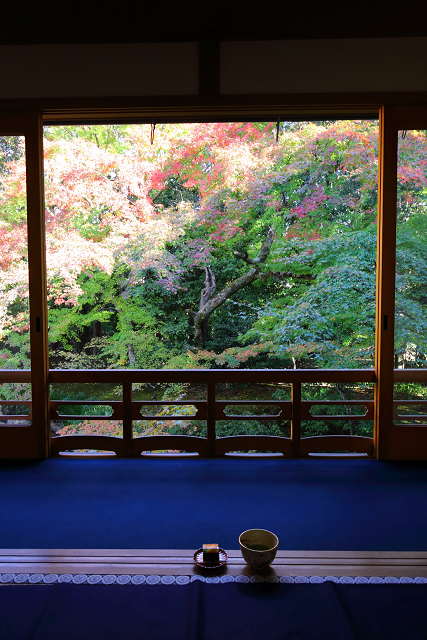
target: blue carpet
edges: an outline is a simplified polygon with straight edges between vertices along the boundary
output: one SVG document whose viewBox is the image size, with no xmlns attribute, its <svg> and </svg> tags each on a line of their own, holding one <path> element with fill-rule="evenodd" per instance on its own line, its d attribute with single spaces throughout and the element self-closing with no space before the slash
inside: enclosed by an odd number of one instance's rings
<svg viewBox="0 0 427 640">
<path fill-rule="evenodd" d="M 238 535 L 246 529 L 258 527 L 271 530 L 279 536 L 281 549 L 310 550 L 425 550 L 427 542 L 427 463 L 381 462 L 370 460 L 278 460 L 258 459 L 186 460 L 50 459 L 45 461 L 4 461 L 0 463 L 0 548 L 196 548 L 205 542 L 217 542 L 226 549 L 238 549 Z"/>
<path fill-rule="evenodd" d="M 336 585 L 332 583 L 317 585 L 304 584 L 274 585 L 202 584 L 198 582 L 183 586 L 77 586 L 73 585 L 0 587 L 0 639 L 5 640 L 168 640 L 260 640 L 265 638 L 271 640 L 423 640 L 427 637 L 425 608 L 427 585 Z"/>
</svg>

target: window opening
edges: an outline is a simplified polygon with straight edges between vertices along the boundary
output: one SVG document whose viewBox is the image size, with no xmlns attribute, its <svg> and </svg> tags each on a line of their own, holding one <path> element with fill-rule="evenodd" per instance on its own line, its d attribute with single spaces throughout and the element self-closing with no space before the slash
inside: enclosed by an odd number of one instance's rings
<svg viewBox="0 0 427 640">
<path fill-rule="evenodd" d="M 25 140 L 23 136 L 9 136 L 0 136 L 0 230 L 1 250 L 0 260 L 1 264 L 0 277 L 0 370 L 21 370 L 30 368 L 30 331 L 28 267 L 26 170 Z M 31 423 L 31 386 L 29 382 L 5 382 L 0 385 L 0 423 L 2 427 L 14 425 L 27 426 Z"/>
<path fill-rule="evenodd" d="M 395 369 L 417 370 L 427 368 L 427 299 L 426 295 L 427 253 L 426 243 L 427 229 L 427 130 L 402 130 L 398 134 L 397 208 L 395 301 Z M 415 425 L 420 426 L 427 426 L 427 383 L 418 378 L 411 378 L 409 371 L 405 382 L 396 382 L 394 386 L 394 424 L 401 426 Z"/>
<path fill-rule="evenodd" d="M 148 125 L 47 126 L 44 133 L 50 362 L 53 369 L 365 369 L 374 367 L 378 129 L 377 120 L 338 121 L 166 124 Z M 198 419 L 190 402 L 206 396 L 206 385 L 201 392 L 185 381 L 171 386 L 154 382 L 156 402 L 179 401 L 172 421 L 169 406 L 163 405 L 164 421 L 151 410 L 132 414 L 134 439 L 153 427 L 161 435 L 186 434 L 204 438 L 207 417 Z M 257 434 L 290 437 L 290 414 L 284 403 L 280 420 L 268 419 L 268 412 L 277 415 L 277 401 L 290 403 L 290 386 L 272 385 L 261 393 L 264 405 L 251 409 L 252 421 L 242 404 L 217 415 L 217 436 Z M 362 391 L 312 386 L 310 400 L 322 402 L 366 398 Z M 232 383 L 223 400 L 254 400 L 250 388 Z M 122 437 L 115 421 L 106 419 L 96 423 L 96 434 Z M 91 433 L 85 422 L 59 423 L 56 432 L 72 428 L 77 433 Z M 337 422 L 322 420 L 315 431 L 322 435 L 333 433 Z M 145 383 L 137 389 L 139 401 L 153 399 L 153 390 Z M 51 389 L 53 401 L 64 399 L 57 385 Z M 350 432 L 356 422 L 349 420 L 341 426 Z M 373 430 L 361 420 L 361 433 Z M 350 410 L 363 417 L 363 406 Z M 121 399 L 121 386 L 113 392 Z"/>
</svg>

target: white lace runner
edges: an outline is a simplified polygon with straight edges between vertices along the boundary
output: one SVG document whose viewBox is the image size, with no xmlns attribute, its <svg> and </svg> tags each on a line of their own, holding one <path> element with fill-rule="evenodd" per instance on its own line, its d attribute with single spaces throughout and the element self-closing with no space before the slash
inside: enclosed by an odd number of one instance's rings
<svg viewBox="0 0 427 640">
<path fill-rule="evenodd" d="M 61 583 L 67 583 L 79 585 L 95 585 L 99 584 L 108 585 L 114 584 L 123 585 L 186 585 L 191 582 L 198 581 L 210 584 L 223 584 L 232 582 L 243 583 L 282 583 L 305 584 L 321 584 L 327 582 L 332 582 L 342 584 L 427 584 L 427 577 L 354 577 L 344 576 L 340 577 L 330 576 L 323 577 L 317 576 L 266 576 L 254 575 L 250 577 L 241 575 L 237 576 L 225 575 L 221 576 L 183 575 L 138 575 L 122 574 L 118 575 L 82 574 L 49 574 L 5 573 L 0 575 L 0 585 L 26 584 L 31 585 L 45 585 Z"/>
</svg>

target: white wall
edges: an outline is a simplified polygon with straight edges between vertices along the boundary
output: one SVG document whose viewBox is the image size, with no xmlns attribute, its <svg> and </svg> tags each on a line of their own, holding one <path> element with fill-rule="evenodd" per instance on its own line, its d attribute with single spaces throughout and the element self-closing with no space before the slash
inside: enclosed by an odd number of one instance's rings
<svg viewBox="0 0 427 640">
<path fill-rule="evenodd" d="M 427 38 L 372 38 L 374 39 L 269 41 L 255 42 L 230 42 L 221 44 L 221 93 L 227 94 L 264 93 L 306 93 L 400 91 L 427 91 Z"/>
<path fill-rule="evenodd" d="M 372 39 L 225 42 L 220 45 L 220 87 L 222 95 L 241 94 L 403 91 L 427 91 L 427 38 L 376 38 Z M 198 43 L 161 43 L 90 45 L 48 45 L 0 46 L 0 99 L 80 97 L 198 95 Z"/>
</svg>

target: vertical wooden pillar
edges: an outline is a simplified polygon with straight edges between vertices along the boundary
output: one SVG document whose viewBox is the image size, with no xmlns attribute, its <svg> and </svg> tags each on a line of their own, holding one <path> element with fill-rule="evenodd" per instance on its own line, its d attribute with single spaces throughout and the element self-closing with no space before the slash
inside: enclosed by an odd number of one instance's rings
<svg viewBox="0 0 427 640">
<path fill-rule="evenodd" d="M 291 428 L 292 450 L 292 457 L 300 457 L 301 422 L 301 382 L 292 382 L 292 415 Z"/>
<path fill-rule="evenodd" d="M 26 130 L 27 205 L 30 314 L 30 338 L 31 360 L 32 399 L 33 428 L 37 429 L 37 457 L 46 458 L 50 452 L 49 379 L 47 308 L 46 276 L 45 227 L 43 157 L 43 125 L 41 113 L 28 113 L 28 124 Z"/>
<path fill-rule="evenodd" d="M 387 435 L 392 426 L 393 418 L 394 337 L 396 232 L 397 168 L 397 130 L 394 120 L 392 106 L 383 106 L 380 112 L 379 155 L 377 270 L 376 335 L 375 373 L 376 371 L 374 425 L 374 451 L 377 459 L 387 459 Z"/>
<path fill-rule="evenodd" d="M 207 386 L 207 457 L 214 457 L 216 452 L 215 451 L 216 429 L 216 404 L 215 406 L 216 398 L 216 394 L 215 383 L 208 383 Z"/>
<path fill-rule="evenodd" d="M 132 425 L 133 427 L 132 414 L 132 382 L 125 382 L 122 386 L 122 391 L 123 395 L 122 399 L 123 405 L 123 457 L 132 457 L 132 442 L 133 432 Z"/>
</svg>

